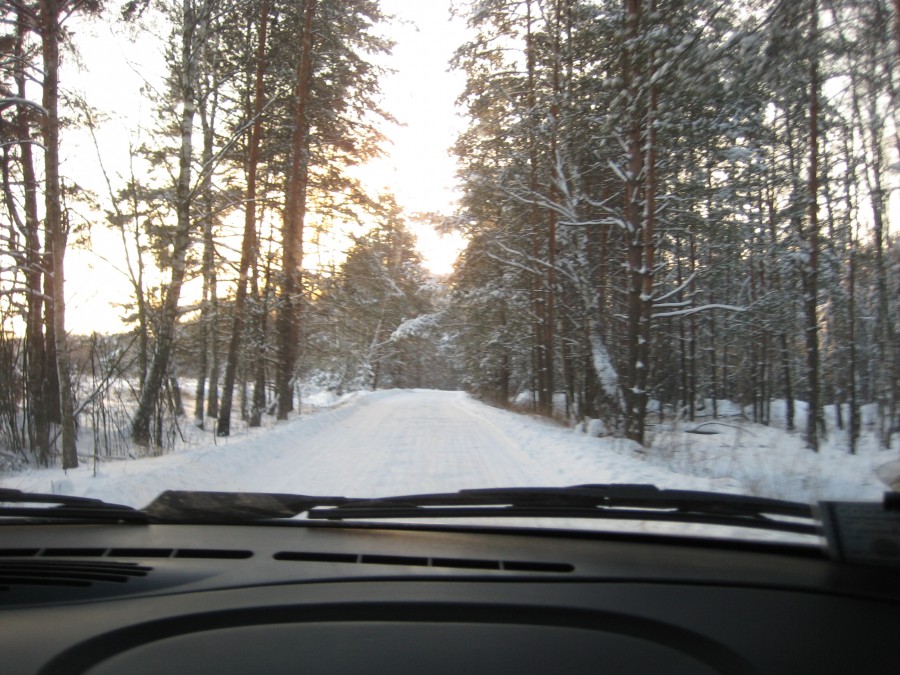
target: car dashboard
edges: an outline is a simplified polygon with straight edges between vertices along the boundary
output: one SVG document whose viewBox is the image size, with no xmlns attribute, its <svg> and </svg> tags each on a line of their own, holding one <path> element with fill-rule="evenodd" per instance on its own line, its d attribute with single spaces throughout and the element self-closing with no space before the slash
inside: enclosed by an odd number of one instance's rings
<svg viewBox="0 0 900 675">
<path fill-rule="evenodd" d="M 900 570 L 835 563 L 818 547 L 651 535 L 415 525 L 290 523 L 241 525 L 189 524 L 57 524 L 20 522 L 0 526 L 0 650 L 3 673 L 368 673 L 531 673 L 801 673 L 896 672 L 894 641 L 900 621 Z"/>
</svg>

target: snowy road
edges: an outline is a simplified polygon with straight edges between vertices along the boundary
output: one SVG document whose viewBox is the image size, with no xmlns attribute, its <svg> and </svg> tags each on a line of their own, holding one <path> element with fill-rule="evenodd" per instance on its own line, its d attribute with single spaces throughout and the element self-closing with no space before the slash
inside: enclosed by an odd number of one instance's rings
<svg viewBox="0 0 900 675">
<path fill-rule="evenodd" d="M 306 434 L 303 426 L 299 426 L 301 445 L 296 449 L 304 458 L 294 464 L 295 472 L 279 478 L 276 484 L 280 489 L 295 491 L 298 483 L 320 490 L 325 486 L 342 494 L 391 494 L 400 491 L 430 491 L 478 485 L 513 485 L 532 482 L 541 475 L 541 470 L 504 431 L 493 424 L 480 405 L 459 394 L 428 391 L 389 391 L 360 398 L 342 411 L 332 412 L 332 425 L 311 425 Z"/>
<path fill-rule="evenodd" d="M 0 480 L 5 487 L 91 496 L 136 506 L 144 506 L 164 489 L 265 491 L 327 495 L 372 496 L 458 490 L 463 488 L 619 482 L 647 482 L 669 487 L 726 489 L 722 481 L 679 475 L 641 461 L 628 452 L 628 441 L 592 438 L 543 420 L 488 407 L 459 392 L 392 390 L 358 395 L 333 408 L 232 439 L 218 446 L 196 447 L 162 457 L 102 464 L 96 477 L 89 465 L 64 474 L 61 470 L 38 470 Z"/>
</svg>

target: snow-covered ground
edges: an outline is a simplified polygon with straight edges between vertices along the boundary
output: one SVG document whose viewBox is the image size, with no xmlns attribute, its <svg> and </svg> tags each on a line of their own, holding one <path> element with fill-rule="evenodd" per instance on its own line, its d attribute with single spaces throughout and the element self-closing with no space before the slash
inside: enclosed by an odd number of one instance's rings
<svg viewBox="0 0 900 675">
<path fill-rule="evenodd" d="M 708 414 L 696 422 L 655 427 L 650 433 L 652 445 L 645 455 L 648 462 L 664 466 L 678 473 L 732 478 L 741 485 L 740 491 L 749 494 L 802 501 L 879 499 L 888 487 L 878 476 L 878 469 L 899 459 L 896 434 L 892 451 L 879 448 L 875 429 L 875 405 L 865 406 L 862 411 L 862 432 L 854 455 L 849 454 L 848 432 L 837 428 L 834 406 L 825 406 L 827 432 L 820 435 L 820 449 L 817 454 L 807 448 L 802 431 L 806 425 L 806 403 L 796 401 L 795 432 L 785 432 L 785 401 L 773 401 L 771 425 L 753 424 L 742 418 L 739 407 L 720 401 L 718 420 Z M 900 478 L 900 466 L 887 472 L 881 470 L 882 477 Z"/>
<path fill-rule="evenodd" d="M 83 465 L 66 473 L 59 469 L 30 470 L 1 477 L 0 485 L 24 490 L 81 495 L 141 507 L 165 489 L 285 492 L 325 495 L 380 496 L 485 487 L 526 486 L 557 486 L 587 483 L 651 483 L 660 487 L 728 491 L 810 501 L 821 499 L 878 499 L 887 487 L 875 475 L 876 468 L 898 456 L 864 444 L 859 455 L 849 456 L 836 436 L 818 455 L 804 448 L 800 434 L 788 434 L 777 428 L 726 420 L 707 427 L 717 435 L 695 435 L 677 427 L 657 427 L 651 432 L 652 446 L 646 449 L 626 440 L 592 437 L 543 419 L 489 407 L 461 393 L 423 390 L 392 390 L 355 394 L 331 406 L 266 429 L 246 431 L 218 443 L 207 433 L 204 442 L 161 457 Z"/>
</svg>

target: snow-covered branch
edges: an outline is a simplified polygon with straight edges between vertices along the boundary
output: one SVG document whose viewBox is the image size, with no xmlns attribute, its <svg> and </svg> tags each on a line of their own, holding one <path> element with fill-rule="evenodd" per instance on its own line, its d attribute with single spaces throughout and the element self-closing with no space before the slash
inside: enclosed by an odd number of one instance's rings
<svg viewBox="0 0 900 675">
<path fill-rule="evenodd" d="M 424 336 L 430 331 L 437 326 L 441 315 L 440 313 L 432 313 L 430 314 L 424 314 L 410 319 L 406 319 L 398 326 L 393 331 L 389 339 L 390 342 L 396 342 L 404 339 Z"/>
<path fill-rule="evenodd" d="M 46 108 L 40 104 L 24 98 L 16 96 L 6 96 L 1 98 L 0 99 L 0 111 L 15 105 L 29 107 L 37 111 L 41 114 L 46 116 L 48 114 Z"/>
<path fill-rule="evenodd" d="M 743 312 L 748 311 L 746 307 L 737 306 L 722 304 L 708 304 L 701 306 L 677 311 L 660 313 L 652 315 L 654 319 L 663 318 L 674 318 L 688 316 L 700 312 L 714 310 L 720 310 L 736 312 Z"/>
<path fill-rule="evenodd" d="M 683 290 L 695 279 L 697 275 L 697 271 L 693 271 L 684 281 L 684 282 L 674 289 L 656 299 L 656 303 L 660 303 L 675 295 L 679 293 Z"/>
</svg>

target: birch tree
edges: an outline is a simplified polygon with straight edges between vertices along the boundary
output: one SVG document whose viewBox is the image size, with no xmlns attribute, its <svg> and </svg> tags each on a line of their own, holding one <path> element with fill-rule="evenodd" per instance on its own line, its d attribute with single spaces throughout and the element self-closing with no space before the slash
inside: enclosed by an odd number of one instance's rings
<svg viewBox="0 0 900 675">
<path fill-rule="evenodd" d="M 180 104 L 178 170 L 174 188 L 174 205 L 176 221 L 172 234 L 171 273 L 163 302 L 155 351 L 142 387 L 139 405 L 132 422 L 132 439 L 140 445 L 159 444 L 161 440 L 153 431 L 153 420 L 160 402 L 160 395 L 164 379 L 168 373 L 173 350 L 180 297 L 185 278 L 188 250 L 193 229 L 192 206 L 195 195 L 192 182 L 192 162 L 194 158 L 193 132 L 197 101 L 195 97 L 199 81 L 199 66 L 211 15 L 215 0 L 182 0 L 180 11 L 180 44 L 179 57 L 173 73 L 177 83 L 177 93 Z"/>
</svg>

